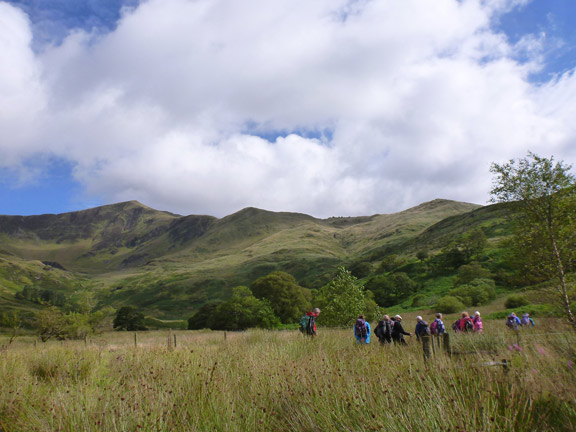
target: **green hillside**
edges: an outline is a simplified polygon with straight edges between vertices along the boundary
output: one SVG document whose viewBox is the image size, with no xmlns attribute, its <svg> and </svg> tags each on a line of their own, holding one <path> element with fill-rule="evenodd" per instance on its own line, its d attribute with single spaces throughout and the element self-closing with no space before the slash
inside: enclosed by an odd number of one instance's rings
<svg viewBox="0 0 576 432">
<path fill-rule="evenodd" d="M 318 288 L 331 279 L 338 265 L 351 266 L 359 262 L 368 262 L 376 272 L 382 259 L 392 254 L 402 255 L 412 259 L 419 250 L 439 251 L 460 235 L 480 226 L 492 244 L 507 233 L 501 206 L 482 207 L 477 205 L 446 200 L 435 200 L 398 213 L 356 217 L 341 217 L 318 219 L 305 214 L 265 211 L 250 207 L 221 219 L 210 216 L 182 216 L 155 210 L 133 201 L 57 215 L 21 216 L 0 216 L 0 294 L 7 305 L 18 306 L 13 294 L 25 286 L 43 288 L 50 287 L 67 295 L 79 288 L 96 291 L 102 305 L 120 306 L 124 304 L 134 305 L 159 318 L 185 318 L 205 303 L 227 298 L 236 285 L 249 285 L 258 278 L 278 269 L 292 274 L 303 287 Z M 20 307 L 32 307 L 25 302 L 20 302 Z"/>
</svg>

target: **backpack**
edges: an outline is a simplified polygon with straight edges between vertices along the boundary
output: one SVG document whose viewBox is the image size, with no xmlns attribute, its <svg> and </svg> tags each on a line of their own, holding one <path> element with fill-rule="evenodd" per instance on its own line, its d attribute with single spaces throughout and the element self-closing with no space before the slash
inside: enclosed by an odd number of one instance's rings
<svg viewBox="0 0 576 432">
<path fill-rule="evenodd" d="M 460 319 L 456 320 L 452 325 L 452 329 L 457 332 L 460 331 Z"/>
<path fill-rule="evenodd" d="M 379 321 L 374 331 L 375 334 L 377 338 L 382 339 L 384 336 L 384 325 L 385 327 L 384 321 Z"/>
<path fill-rule="evenodd" d="M 301 333 L 305 334 L 309 333 L 309 331 L 308 327 L 310 318 L 308 315 L 304 315 L 300 320 L 299 327 L 299 329 Z"/>
<path fill-rule="evenodd" d="M 361 319 L 356 320 L 355 329 L 355 333 L 359 338 L 364 339 L 367 337 L 367 327 L 365 321 Z"/>
<path fill-rule="evenodd" d="M 506 323 L 506 325 L 510 328 L 515 330 L 518 328 L 518 324 L 515 318 L 513 317 L 508 317 Z"/>
<path fill-rule="evenodd" d="M 436 318 L 431 324 L 429 330 L 430 328 L 430 333 L 433 335 L 437 335 L 438 333 L 438 321 Z"/>
<path fill-rule="evenodd" d="M 424 323 L 421 323 L 421 326 L 419 331 L 419 335 L 422 336 L 427 336 L 431 335 L 431 331 L 429 325 Z"/>
<path fill-rule="evenodd" d="M 473 331 L 474 331 L 474 325 L 471 319 L 470 320 L 469 318 L 465 320 L 465 324 L 464 329 L 466 332 Z"/>
</svg>

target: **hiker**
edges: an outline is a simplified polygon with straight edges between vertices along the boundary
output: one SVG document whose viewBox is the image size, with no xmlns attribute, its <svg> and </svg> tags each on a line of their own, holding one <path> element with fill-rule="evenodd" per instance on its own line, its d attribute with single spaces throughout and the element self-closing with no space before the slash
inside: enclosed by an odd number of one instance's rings
<svg viewBox="0 0 576 432">
<path fill-rule="evenodd" d="M 470 332 L 474 330 L 474 324 L 468 313 L 469 312 L 462 312 L 461 317 L 458 321 L 458 331 L 463 332 Z"/>
<path fill-rule="evenodd" d="M 512 330 L 513 330 L 517 331 L 522 325 L 521 321 L 520 320 L 513 311 L 507 318 L 506 321 L 506 326 Z"/>
<path fill-rule="evenodd" d="M 375 334 L 378 338 L 380 343 L 383 345 L 387 343 L 391 343 L 392 341 L 391 332 L 392 334 L 392 323 L 390 318 L 388 315 L 384 315 L 382 319 L 378 324 L 375 329 Z"/>
<path fill-rule="evenodd" d="M 360 315 L 356 321 L 354 328 L 354 335 L 356 339 L 359 344 L 370 344 L 370 336 L 371 330 L 369 322 L 365 320 L 364 315 Z"/>
<path fill-rule="evenodd" d="M 479 311 L 476 311 L 472 320 L 473 324 L 474 332 L 478 333 L 482 333 L 483 329 L 483 325 L 481 315 Z"/>
<path fill-rule="evenodd" d="M 422 337 L 427 337 L 431 334 L 429 326 L 427 322 L 423 320 L 421 316 L 417 316 L 416 318 L 417 322 L 414 332 L 416 336 L 418 341 L 420 341 Z"/>
<path fill-rule="evenodd" d="M 528 313 L 524 313 L 522 316 L 521 323 L 522 326 L 528 328 L 536 326 L 534 320 L 530 317 Z"/>
<path fill-rule="evenodd" d="M 413 335 L 405 331 L 401 323 L 402 319 L 401 315 L 397 315 L 391 319 L 392 323 L 392 340 L 396 343 L 404 344 L 405 345 L 407 344 L 403 336 L 405 335 L 409 336 Z"/>
<path fill-rule="evenodd" d="M 311 336 L 317 336 L 316 327 L 316 319 L 321 312 L 319 308 L 315 308 L 315 309 L 309 312 L 304 316 L 302 318 L 300 322 L 300 330 L 303 334 Z"/>
<path fill-rule="evenodd" d="M 430 326 L 431 334 L 434 335 L 438 336 L 442 335 L 446 333 L 446 331 L 442 318 L 442 314 L 440 313 L 436 313 L 436 317 Z"/>
</svg>

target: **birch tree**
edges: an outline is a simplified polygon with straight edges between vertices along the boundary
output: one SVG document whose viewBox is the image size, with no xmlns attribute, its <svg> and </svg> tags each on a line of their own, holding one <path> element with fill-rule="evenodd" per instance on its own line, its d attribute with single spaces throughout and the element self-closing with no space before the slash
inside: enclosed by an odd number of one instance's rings
<svg viewBox="0 0 576 432">
<path fill-rule="evenodd" d="M 521 256 L 522 270 L 537 280 L 550 282 L 555 288 L 567 318 L 576 331 L 576 321 L 572 306 L 574 298 L 574 286 L 569 283 L 568 274 L 575 271 L 576 257 L 576 179 L 570 172 L 572 167 L 561 161 L 556 163 L 553 157 L 544 158 L 530 152 L 525 158 L 510 161 L 501 165 L 493 163 L 490 170 L 494 175 L 492 192 L 492 202 L 503 202 L 510 203 L 511 214 L 516 223 L 514 241 L 517 255 Z"/>
</svg>

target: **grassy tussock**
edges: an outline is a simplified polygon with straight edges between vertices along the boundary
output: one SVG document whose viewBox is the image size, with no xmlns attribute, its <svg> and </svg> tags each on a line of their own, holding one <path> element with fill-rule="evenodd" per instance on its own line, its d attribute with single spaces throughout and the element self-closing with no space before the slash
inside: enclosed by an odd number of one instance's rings
<svg viewBox="0 0 576 432">
<path fill-rule="evenodd" d="M 355 345 L 350 331 L 321 329 L 321 335 L 315 340 L 304 339 L 298 332 L 251 331 L 240 333 L 202 332 L 177 332 L 177 347 L 168 347 L 168 332 L 140 333 L 135 348 L 133 334 L 123 333 L 108 334 L 86 345 L 82 342 L 52 343 L 34 345 L 22 340 L 0 354 L 0 431 L 284 431 L 418 431 L 422 430 L 491 431 L 576 430 L 576 380 L 574 369 L 576 336 L 570 333 L 541 336 L 547 329 L 523 333 L 519 339 L 498 324 L 486 323 L 486 335 L 452 335 L 454 354 L 451 358 L 439 352 L 428 363 L 424 362 L 420 345 L 412 338 L 407 347 Z M 508 371 L 496 364 L 504 359 L 510 363 Z"/>
</svg>

